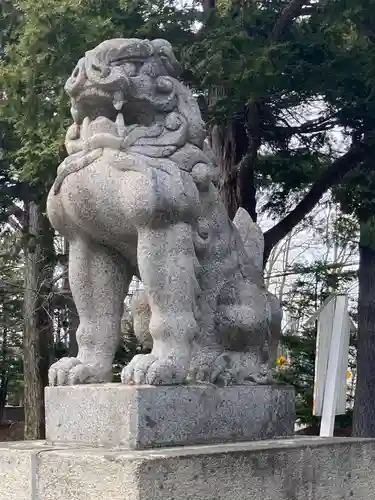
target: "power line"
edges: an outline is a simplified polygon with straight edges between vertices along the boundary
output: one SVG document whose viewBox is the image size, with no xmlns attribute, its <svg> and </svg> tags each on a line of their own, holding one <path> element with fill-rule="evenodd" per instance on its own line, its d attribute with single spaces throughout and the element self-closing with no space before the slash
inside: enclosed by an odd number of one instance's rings
<svg viewBox="0 0 375 500">
<path fill-rule="evenodd" d="M 289 276 L 289 275 L 310 274 L 317 273 L 317 269 L 315 267 L 311 266 L 312 267 L 305 267 L 298 270 L 292 271 L 287 271 L 280 273 L 276 274 L 272 274 L 272 273 L 267 276 L 267 279 L 282 277 Z M 359 265 L 359 262 L 352 262 L 354 263 L 338 264 L 328 264 L 324 267 L 327 269 L 340 269 L 344 267 L 357 266 Z"/>
</svg>

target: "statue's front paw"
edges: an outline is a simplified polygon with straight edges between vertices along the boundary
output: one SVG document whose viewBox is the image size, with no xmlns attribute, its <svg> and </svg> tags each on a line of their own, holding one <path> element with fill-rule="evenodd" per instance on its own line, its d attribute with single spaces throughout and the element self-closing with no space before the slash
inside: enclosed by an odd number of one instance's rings
<svg viewBox="0 0 375 500">
<path fill-rule="evenodd" d="M 82 363 L 79 359 L 72 357 L 65 357 L 52 365 L 49 370 L 49 385 L 54 386 L 74 385 L 81 384 L 98 383 L 103 382 L 103 370 L 102 370 L 94 365 Z"/>
<path fill-rule="evenodd" d="M 189 359 L 182 356 L 177 356 L 172 354 L 166 357 L 160 358 L 152 354 L 135 356 L 129 364 L 123 369 L 121 377 L 122 383 L 127 384 L 171 385 L 183 384 L 186 380 L 188 374 L 189 364 Z"/>
</svg>

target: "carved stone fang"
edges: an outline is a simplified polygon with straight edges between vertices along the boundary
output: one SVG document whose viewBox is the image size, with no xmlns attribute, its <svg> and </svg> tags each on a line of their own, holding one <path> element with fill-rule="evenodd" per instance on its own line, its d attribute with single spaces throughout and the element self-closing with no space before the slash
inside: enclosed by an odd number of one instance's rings
<svg viewBox="0 0 375 500">
<path fill-rule="evenodd" d="M 114 101 L 113 106 L 114 104 L 115 109 L 118 111 L 120 111 L 124 103 L 123 99 L 118 101 Z"/>
<path fill-rule="evenodd" d="M 124 118 L 122 114 L 123 113 L 118 113 L 116 118 L 116 122 L 117 132 L 119 137 L 123 138 L 125 137 L 126 127 L 124 122 Z"/>
</svg>

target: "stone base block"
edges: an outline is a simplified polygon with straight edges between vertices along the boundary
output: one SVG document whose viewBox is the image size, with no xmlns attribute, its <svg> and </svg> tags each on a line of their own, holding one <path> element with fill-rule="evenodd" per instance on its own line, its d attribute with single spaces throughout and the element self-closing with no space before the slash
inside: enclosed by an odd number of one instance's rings
<svg viewBox="0 0 375 500">
<path fill-rule="evenodd" d="M 375 440 L 300 438 L 259 442 L 132 451 L 98 448 L 49 447 L 41 443 L 0 444 L 0 500 L 227 500 L 353 500 L 373 500 L 375 496 Z"/>
<path fill-rule="evenodd" d="M 14 446 L 0 443 L 0 500 L 34 500 L 33 495 L 33 473 L 35 469 L 35 461 L 38 448 L 48 449 L 41 443 L 25 443 Z"/>
<path fill-rule="evenodd" d="M 55 444 L 71 442 L 96 446 L 119 446 L 129 449 L 144 449 L 153 447 L 219 443 L 258 440 L 294 435 L 295 408 L 293 388 L 275 385 L 264 386 L 246 385 L 219 388 L 213 385 L 183 386 L 127 386 L 119 384 L 103 384 L 68 387 L 50 387 L 46 389 L 46 431 L 47 441 Z"/>
</svg>

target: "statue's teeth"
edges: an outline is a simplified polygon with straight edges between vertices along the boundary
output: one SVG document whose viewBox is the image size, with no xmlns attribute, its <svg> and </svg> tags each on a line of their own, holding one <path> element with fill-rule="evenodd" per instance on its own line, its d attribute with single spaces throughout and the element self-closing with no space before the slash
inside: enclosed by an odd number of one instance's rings
<svg viewBox="0 0 375 500">
<path fill-rule="evenodd" d="M 73 124 L 70 129 L 71 133 L 71 138 L 74 139 L 78 139 L 80 136 L 80 126 L 76 123 Z"/>
<path fill-rule="evenodd" d="M 113 104 L 114 104 L 115 109 L 118 111 L 120 111 L 124 103 L 124 101 L 122 100 L 115 100 Z"/>
<path fill-rule="evenodd" d="M 85 117 L 82 124 L 81 129 L 81 139 L 85 140 L 88 139 L 89 132 L 88 128 L 89 130 L 90 119 L 87 117 Z"/>
<path fill-rule="evenodd" d="M 125 128 L 124 118 L 122 114 L 123 113 L 118 113 L 116 119 L 117 132 L 119 137 L 123 137 L 125 136 L 126 126 Z"/>
<path fill-rule="evenodd" d="M 72 108 L 70 109 L 72 117 L 74 121 L 74 123 L 78 123 L 79 114 L 78 110 L 74 107 L 70 107 Z"/>
<path fill-rule="evenodd" d="M 122 91 L 116 91 L 113 96 L 113 104 L 116 110 L 119 111 L 120 111 L 124 103 L 124 95 Z"/>
</svg>

